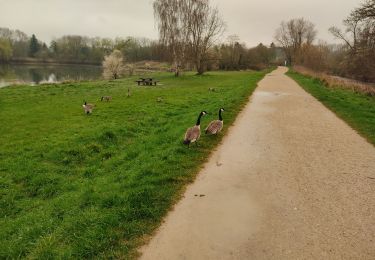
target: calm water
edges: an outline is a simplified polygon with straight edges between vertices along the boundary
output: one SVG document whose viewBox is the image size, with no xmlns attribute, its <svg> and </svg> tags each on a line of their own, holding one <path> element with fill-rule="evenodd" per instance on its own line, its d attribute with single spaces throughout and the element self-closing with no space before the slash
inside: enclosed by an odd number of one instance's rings
<svg viewBox="0 0 375 260">
<path fill-rule="evenodd" d="M 58 82 L 66 80 L 93 80 L 101 78 L 102 70 L 101 66 L 83 65 L 31 65 L 9 64 L 0 64 L 0 88 L 12 84 L 17 84 L 17 83 L 34 85 L 47 82 L 51 83 Z"/>
</svg>

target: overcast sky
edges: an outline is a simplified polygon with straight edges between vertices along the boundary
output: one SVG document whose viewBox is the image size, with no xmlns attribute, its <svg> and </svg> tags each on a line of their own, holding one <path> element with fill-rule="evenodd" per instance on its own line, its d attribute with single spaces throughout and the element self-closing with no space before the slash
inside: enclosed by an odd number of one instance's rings
<svg viewBox="0 0 375 260">
<path fill-rule="evenodd" d="M 153 0 L 0 0 L 0 27 L 7 27 L 13 29 L 18 29 L 30 35 L 34 33 L 40 39 L 49 43 L 51 39 L 67 34 L 108 37 L 114 38 L 118 36 L 122 37 L 131 36 L 152 38 L 157 39 L 157 29 L 154 24 L 152 5 Z M 259 43 L 270 44 L 273 40 L 274 32 L 282 20 L 287 20 L 293 18 L 304 17 L 314 23 L 318 31 L 318 38 L 330 42 L 334 41 L 333 37 L 327 31 L 330 26 L 335 25 L 341 26 L 343 19 L 356 7 L 363 1 L 359 0 L 239 0 L 211 0 L 212 5 L 218 6 L 220 12 L 227 24 L 227 30 L 225 35 L 237 34 L 248 46 L 253 46 Z M 224 41 L 226 36 L 222 36 Z"/>
</svg>

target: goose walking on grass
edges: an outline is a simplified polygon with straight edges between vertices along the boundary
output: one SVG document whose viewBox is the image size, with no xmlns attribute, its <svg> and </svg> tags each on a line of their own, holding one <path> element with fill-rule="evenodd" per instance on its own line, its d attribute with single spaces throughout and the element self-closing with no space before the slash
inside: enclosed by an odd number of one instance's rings
<svg viewBox="0 0 375 260">
<path fill-rule="evenodd" d="M 219 118 L 218 120 L 214 120 L 210 122 L 210 123 L 207 127 L 205 131 L 206 134 L 216 134 L 220 132 L 222 130 L 223 126 L 223 121 L 222 114 L 221 114 L 224 110 L 225 109 L 221 108 L 219 110 Z"/>
<path fill-rule="evenodd" d="M 102 102 L 103 100 L 108 102 L 112 100 L 112 96 L 102 96 L 101 99 Z"/>
<path fill-rule="evenodd" d="M 91 114 L 95 106 L 94 104 L 89 104 L 86 102 L 81 106 L 83 106 L 84 112 L 87 114 Z"/>
<path fill-rule="evenodd" d="M 187 131 L 186 131 L 183 143 L 189 146 L 192 143 L 197 142 L 200 136 L 200 123 L 201 117 L 207 114 L 207 112 L 205 111 L 201 111 L 199 115 L 195 126 L 192 127 L 187 129 Z"/>
</svg>

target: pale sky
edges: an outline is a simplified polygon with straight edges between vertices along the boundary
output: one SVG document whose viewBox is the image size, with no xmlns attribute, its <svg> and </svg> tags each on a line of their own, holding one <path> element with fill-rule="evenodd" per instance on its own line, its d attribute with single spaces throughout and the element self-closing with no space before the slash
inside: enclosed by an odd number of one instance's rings
<svg viewBox="0 0 375 260">
<path fill-rule="evenodd" d="M 0 27 L 7 27 L 11 29 L 18 29 L 30 35 L 34 33 L 40 39 L 49 43 L 51 39 L 65 35 L 78 35 L 108 37 L 113 38 L 130 36 L 158 39 L 157 29 L 154 24 L 152 0 L 0 0 Z M 318 38 L 330 42 L 334 42 L 333 38 L 328 32 L 328 28 L 333 25 L 341 26 L 342 20 L 348 16 L 351 10 L 358 6 L 363 1 L 359 0 L 235 0 L 211 0 L 211 4 L 218 7 L 221 14 L 227 24 L 227 31 L 222 38 L 223 42 L 227 35 L 236 34 L 240 37 L 241 42 L 245 42 L 249 46 L 254 46 L 261 42 L 268 45 L 273 41 L 274 32 L 282 20 L 303 17 L 314 23 L 318 32 Z"/>
</svg>

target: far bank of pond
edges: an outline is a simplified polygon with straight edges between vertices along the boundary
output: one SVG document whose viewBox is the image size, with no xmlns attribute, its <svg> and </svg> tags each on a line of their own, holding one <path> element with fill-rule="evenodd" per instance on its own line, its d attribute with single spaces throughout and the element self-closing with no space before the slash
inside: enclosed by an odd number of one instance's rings
<svg viewBox="0 0 375 260">
<path fill-rule="evenodd" d="M 0 87 L 19 83 L 32 85 L 47 82 L 53 83 L 67 80 L 71 80 L 75 81 L 80 80 L 95 80 L 100 78 L 102 74 L 102 67 L 97 65 L 59 64 L 22 64 L 17 63 L 13 64 L 0 64 Z"/>
</svg>

